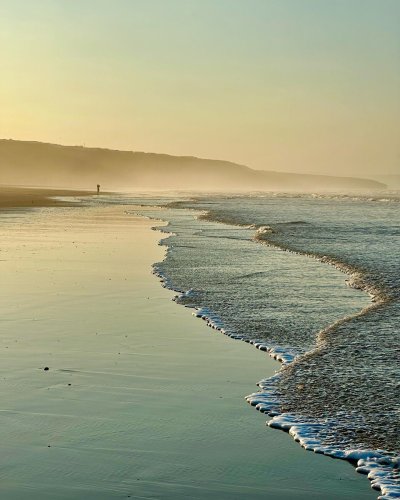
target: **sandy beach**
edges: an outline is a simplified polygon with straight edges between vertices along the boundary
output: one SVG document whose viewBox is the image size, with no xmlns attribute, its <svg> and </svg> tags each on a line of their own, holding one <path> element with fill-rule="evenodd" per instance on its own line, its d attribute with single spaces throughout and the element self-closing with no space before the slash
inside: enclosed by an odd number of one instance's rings
<svg viewBox="0 0 400 500">
<path fill-rule="evenodd" d="M 64 200 L 56 199 L 54 197 L 80 196 L 80 197 L 93 195 L 95 192 L 84 190 L 51 189 L 47 188 L 21 187 L 9 186 L 0 186 L 0 210 L 15 208 L 40 207 L 53 206 L 67 206 L 71 204 Z"/>
<path fill-rule="evenodd" d="M 0 318 L 1 380 L 1 494 L 3 499 L 102 499 L 125 498 L 160 499 L 266 499 L 359 499 L 376 498 L 365 478 L 357 474 L 348 463 L 305 452 L 284 433 L 265 427 L 265 417 L 245 403 L 244 397 L 254 391 L 258 380 L 274 373 L 280 366 L 261 352 L 242 342 L 232 340 L 208 328 L 187 309 L 170 301 L 174 294 L 161 287 L 150 266 L 163 258 L 164 249 L 157 244 L 161 234 L 151 230 L 152 222 L 127 214 L 123 206 L 105 207 L 62 207 L 0 212 L 0 266 L 1 278 Z"/>
</svg>

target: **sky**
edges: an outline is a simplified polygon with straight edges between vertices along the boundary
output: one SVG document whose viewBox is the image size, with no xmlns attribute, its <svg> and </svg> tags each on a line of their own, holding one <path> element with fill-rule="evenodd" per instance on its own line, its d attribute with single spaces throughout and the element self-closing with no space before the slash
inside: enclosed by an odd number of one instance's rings
<svg viewBox="0 0 400 500">
<path fill-rule="evenodd" d="M 339 175 L 400 174 L 400 0 L 0 0 L 0 137 L 17 139 L 184 155 L 230 160 L 258 169 Z"/>
</svg>

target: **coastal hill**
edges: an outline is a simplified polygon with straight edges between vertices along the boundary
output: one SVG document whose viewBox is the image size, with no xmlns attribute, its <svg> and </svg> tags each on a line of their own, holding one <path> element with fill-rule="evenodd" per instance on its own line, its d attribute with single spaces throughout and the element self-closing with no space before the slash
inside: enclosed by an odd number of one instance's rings
<svg viewBox="0 0 400 500">
<path fill-rule="evenodd" d="M 388 189 L 399 190 L 400 190 L 400 174 L 389 174 L 385 175 L 377 174 L 379 175 L 375 175 L 371 176 L 371 178 L 380 182 L 386 184 Z"/>
<path fill-rule="evenodd" d="M 178 189 L 208 191 L 219 190 L 245 191 L 250 190 L 289 190 L 304 191 L 323 190 L 338 191 L 384 189 L 385 184 L 369 179 L 299 174 L 254 170 L 246 166 L 226 161 L 205 159 L 193 157 L 92 148 L 0 139 L 0 184 L 46 186 L 91 189 L 99 182 L 104 190 L 116 189 L 165 189 Z"/>
</svg>

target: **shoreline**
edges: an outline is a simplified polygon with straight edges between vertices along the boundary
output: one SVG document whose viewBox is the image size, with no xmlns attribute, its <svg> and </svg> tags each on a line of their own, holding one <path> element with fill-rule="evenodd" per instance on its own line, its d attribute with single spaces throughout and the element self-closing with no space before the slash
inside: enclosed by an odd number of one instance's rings
<svg viewBox="0 0 400 500">
<path fill-rule="evenodd" d="M 163 288 L 151 273 L 151 264 L 164 256 L 164 249 L 157 245 L 159 234 L 151 230 L 152 222 L 125 214 L 125 206 L 82 208 L 74 206 L 18 213 L 11 224 L 0 225 L 2 245 L 2 285 L 7 291 L 0 303 L 1 373 L 4 380 L 2 395 L 2 440 L 4 453 L 0 461 L 3 471 L 2 494 L 8 500 L 29 496 L 34 499 L 103 499 L 120 498 L 205 499 L 261 499 L 270 497 L 284 499 L 356 499 L 375 498 L 367 484 L 345 463 L 306 453 L 285 435 L 265 428 L 265 417 L 251 410 L 243 398 L 263 375 L 274 372 L 278 364 L 262 353 L 221 335 L 215 335 L 201 322 L 195 321 L 190 311 L 171 302 L 173 293 Z M 0 215 L 7 219 L 8 211 Z"/>
<path fill-rule="evenodd" d="M 246 396 L 246 402 L 271 419 L 266 422 L 268 426 L 287 432 L 305 450 L 349 462 L 357 472 L 363 475 L 367 475 L 372 489 L 381 493 L 380 498 L 394 498 L 398 493 L 398 486 L 396 476 L 399 458 L 390 451 L 371 447 L 354 447 L 349 449 L 325 445 L 315 435 L 314 430 L 325 424 L 318 418 L 304 417 L 300 414 L 292 413 L 281 413 L 279 409 L 280 400 L 276 393 L 280 391 L 277 385 L 281 371 L 271 378 L 264 378 L 258 382 L 259 390 Z M 324 344 L 324 336 L 341 325 L 380 309 L 394 300 L 385 288 L 378 286 L 367 280 L 363 272 L 354 266 L 331 256 L 294 249 L 275 240 L 270 238 L 268 233 L 258 235 L 256 230 L 253 241 L 276 249 L 314 259 L 322 263 L 333 267 L 345 275 L 349 276 L 348 285 L 355 290 L 360 290 L 369 296 L 370 300 L 369 304 L 353 314 L 347 315 L 328 325 L 317 333 L 314 348 L 304 354 L 308 355 L 319 351 Z M 291 365 L 295 360 L 295 356 L 287 349 L 231 333 L 213 312 L 206 308 L 202 309 L 195 309 L 195 316 L 204 320 L 208 326 L 220 331 L 232 339 L 245 341 L 253 345 L 281 363 L 281 368 Z M 211 212 L 192 207 L 188 210 L 197 212 L 198 218 L 218 223 L 241 227 L 246 225 L 225 222 L 217 218 L 213 219 Z M 170 288 L 169 278 L 159 274 L 163 282 Z M 162 241 L 168 248 L 168 237 Z M 185 294 L 185 290 L 176 290 L 177 292 Z"/>
<path fill-rule="evenodd" d="M 278 412 L 279 400 L 276 394 L 275 384 L 280 375 L 280 369 L 270 377 L 265 377 L 257 383 L 259 390 L 250 394 L 244 398 L 250 405 L 270 418 L 266 423 L 269 427 L 287 432 L 305 451 L 311 451 L 331 458 L 344 460 L 351 464 L 357 472 L 363 475 L 368 475 L 371 489 L 380 491 L 382 497 L 391 496 L 392 490 L 396 491 L 396 485 L 389 484 L 386 475 L 391 476 L 392 470 L 387 471 L 387 460 L 392 460 L 392 455 L 385 452 L 368 449 L 353 449 L 345 451 L 325 446 L 316 441 L 312 432 L 314 425 L 321 425 L 312 421 L 308 422 L 294 414 L 287 414 Z M 389 301 L 382 290 L 376 289 L 361 277 L 358 270 L 342 262 L 306 252 L 295 251 L 263 238 L 254 238 L 254 241 L 260 243 L 286 251 L 299 254 L 309 258 L 313 258 L 334 267 L 355 281 L 351 288 L 360 289 L 370 296 L 371 302 L 358 312 L 340 319 L 329 325 L 317 334 L 315 347 L 311 352 L 318 350 L 321 337 L 327 331 L 334 329 L 337 325 L 365 314 L 380 307 Z M 296 359 L 292 354 L 277 346 L 231 333 L 211 309 L 184 305 L 194 311 L 191 315 L 203 320 L 208 327 L 217 330 L 233 340 L 241 340 L 268 354 L 270 358 L 279 362 L 279 368 L 289 365 Z M 174 299 L 180 306 L 179 299 L 191 291 L 178 289 L 173 286 L 169 277 L 161 272 L 158 265 L 154 265 L 154 273 L 159 279 L 163 287 L 167 288 L 177 294 Z M 169 222 L 165 219 L 156 219 L 143 214 L 143 216 L 160 223 L 154 228 L 166 236 L 159 241 L 166 249 L 166 256 L 170 246 L 168 242 L 169 237 L 174 234 L 168 231 Z M 188 210 L 199 213 L 205 220 L 208 214 L 204 217 L 203 211 L 192 208 Z M 397 466 L 393 459 L 393 469 Z M 383 459 L 383 465 L 378 461 Z"/>
</svg>

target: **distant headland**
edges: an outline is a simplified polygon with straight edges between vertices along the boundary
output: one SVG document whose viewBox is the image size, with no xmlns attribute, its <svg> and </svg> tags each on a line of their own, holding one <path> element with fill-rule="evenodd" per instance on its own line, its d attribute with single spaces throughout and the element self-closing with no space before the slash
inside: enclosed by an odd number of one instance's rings
<svg viewBox="0 0 400 500">
<path fill-rule="evenodd" d="M 0 139 L 0 184 L 70 187 L 77 189 L 95 188 L 98 183 L 106 189 L 145 190 L 239 191 L 313 191 L 317 190 L 332 191 L 375 190 L 385 189 L 387 184 L 369 179 L 255 170 L 243 165 L 227 161 L 184 156 L 93 148 L 78 146 L 66 146 L 37 142 Z"/>
</svg>

